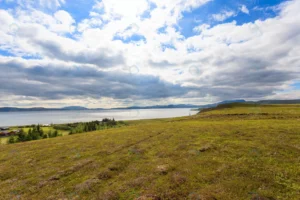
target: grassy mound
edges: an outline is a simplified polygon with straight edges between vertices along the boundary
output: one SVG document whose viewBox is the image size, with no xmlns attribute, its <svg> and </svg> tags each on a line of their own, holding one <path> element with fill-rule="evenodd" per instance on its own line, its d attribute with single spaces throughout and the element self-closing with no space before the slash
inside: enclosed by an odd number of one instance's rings
<svg viewBox="0 0 300 200">
<path fill-rule="evenodd" d="M 243 106 L 236 104 L 229 107 L 218 108 L 189 117 L 170 119 L 133 121 L 127 126 L 118 128 L 56 138 L 9 145 L 0 145 L 0 199 L 127 199 L 198 199 L 202 200 L 263 199 L 299 199 L 300 193 L 300 105 L 293 105 Z"/>
</svg>

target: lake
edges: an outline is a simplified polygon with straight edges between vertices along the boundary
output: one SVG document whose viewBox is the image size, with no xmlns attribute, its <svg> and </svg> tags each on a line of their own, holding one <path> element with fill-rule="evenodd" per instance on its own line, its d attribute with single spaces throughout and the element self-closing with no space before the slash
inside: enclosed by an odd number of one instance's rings
<svg viewBox="0 0 300 200">
<path fill-rule="evenodd" d="M 113 118 L 116 120 L 129 120 L 148 119 L 165 118 L 169 118 L 185 116 L 193 115 L 197 113 L 197 111 L 192 111 L 191 109 L 183 108 L 178 109 L 130 109 L 122 110 L 118 109 L 106 110 L 94 110 L 72 111 L 54 111 L 20 112 L 0 112 L 0 126 L 15 126 L 37 124 L 59 124 L 77 122 L 86 122 L 96 120 L 101 120 L 104 118 Z"/>
</svg>

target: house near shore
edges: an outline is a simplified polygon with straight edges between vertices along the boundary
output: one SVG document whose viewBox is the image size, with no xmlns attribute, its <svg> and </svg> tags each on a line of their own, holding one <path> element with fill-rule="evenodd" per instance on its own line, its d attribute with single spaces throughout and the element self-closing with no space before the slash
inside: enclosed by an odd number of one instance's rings
<svg viewBox="0 0 300 200">
<path fill-rule="evenodd" d="M 0 137 L 4 137 L 13 136 L 19 134 L 20 130 L 15 130 L 9 131 L 11 130 L 7 130 L 3 131 L 0 131 Z"/>
<path fill-rule="evenodd" d="M 5 131 L 9 130 L 9 127 L 0 127 L 0 131 Z"/>
<path fill-rule="evenodd" d="M 0 137 L 5 137 L 10 136 L 10 132 L 8 131 L 1 131 L 0 133 Z"/>
<path fill-rule="evenodd" d="M 18 130 L 13 130 L 9 133 L 15 134 L 18 134 L 20 132 L 19 128 Z"/>
</svg>

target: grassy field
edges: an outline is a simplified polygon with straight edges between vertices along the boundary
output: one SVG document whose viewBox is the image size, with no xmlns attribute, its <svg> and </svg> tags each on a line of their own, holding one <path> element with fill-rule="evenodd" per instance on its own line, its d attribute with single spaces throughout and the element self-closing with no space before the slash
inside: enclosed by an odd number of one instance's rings
<svg viewBox="0 0 300 200">
<path fill-rule="evenodd" d="M 52 132 L 56 130 L 55 128 L 54 130 L 54 128 L 50 126 L 51 127 L 42 127 L 42 130 L 46 133 L 50 131 L 52 131 Z M 66 131 L 58 130 L 59 134 L 66 135 L 68 135 L 69 131 Z M 28 129 L 33 129 L 31 128 L 23 128 L 23 129 L 26 133 L 30 130 Z M 14 129 L 18 129 L 17 126 L 16 128 L 12 128 Z"/>
<path fill-rule="evenodd" d="M 254 106 L 236 105 L 229 107 L 206 111 L 195 116 L 171 119 L 131 121 L 128 126 L 100 131 L 16 144 L 0 146 L 0 199 L 108 199 L 135 199 L 139 200 L 154 199 L 229 200 L 270 200 L 274 199 L 299 200 L 300 190 L 300 105 Z"/>
<path fill-rule="evenodd" d="M 0 145 L 6 145 L 8 141 L 9 137 L 4 137 L 0 138 Z M 54 131 L 57 130 L 52 127 L 42 127 L 42 129 L 46 134 L 49 131 Z M 69 133 L 69 131 L 58 130 L 58 133 L 63 135 L 64 136 L 68 135 Z M 31 128 L 22 128 L 27 134 L 29 130 L 29 129 L 33 129 Z M 10 130 L 15 130 L 19 129 L 19 127 L 11 127 Z"/>
<path fill-rule="evenodd" d="M 7 142 L 9 138 L 7 137 L 1 137 L 0 140 L 0 145 L 4 145 L 8 143 Z"/>
</svg>

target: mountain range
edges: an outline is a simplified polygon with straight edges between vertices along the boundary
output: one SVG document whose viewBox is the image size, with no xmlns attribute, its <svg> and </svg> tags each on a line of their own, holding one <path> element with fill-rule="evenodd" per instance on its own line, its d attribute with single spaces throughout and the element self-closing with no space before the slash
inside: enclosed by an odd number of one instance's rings
<svg viewBox="0 0 300 200">
<path fill-rule="evenodd" d="M 174 104 L 166 105 L 144 106 L 135 106 L 123 108 L 111 108 L 114 109 L 156 109 L 175 108 L 192 108 L 197 109 L 212 108 L 222 104 L 235 103 L 241 103 L 262 104 L 300 104 L 300 99 L 294 100 L 271 100 L 251 101 L 246 101 L 242 99 L 238 99 L 240 100 L 228 100 L 216 103 L 204 105 L 182 104 L 178 104 L 172 105 Z M 28 108 L 6 107 L 2 107 L 0 108 L 0 112 L 8 112 L 37 111 L 63 111 L 94 110 L 109 110 L 111 109 L 107 109 L 99 108 L 91 109 L 79 106 L 67 106 L 69 107 L 57 108 L 52 108 L 36 107 Z"/>
</svg>

